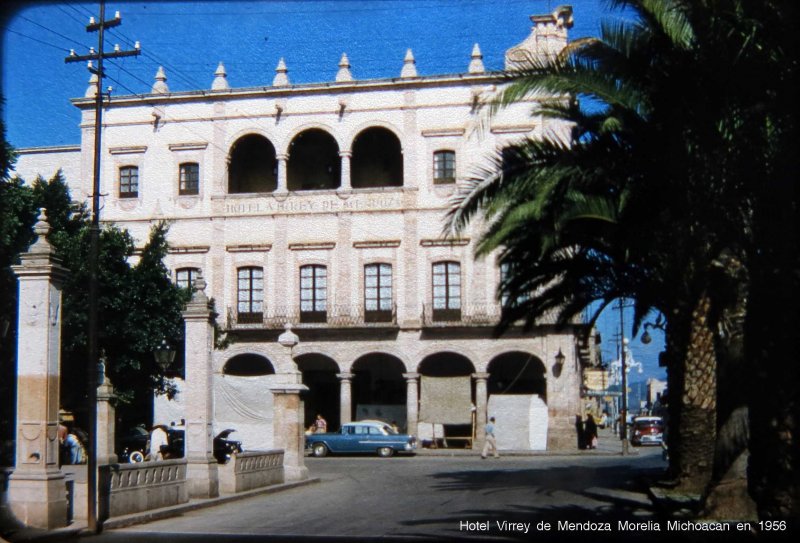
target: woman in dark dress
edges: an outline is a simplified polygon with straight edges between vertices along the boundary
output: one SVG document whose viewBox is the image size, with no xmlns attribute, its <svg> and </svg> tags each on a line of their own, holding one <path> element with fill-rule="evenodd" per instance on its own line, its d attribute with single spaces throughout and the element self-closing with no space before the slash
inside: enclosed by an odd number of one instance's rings
<svg viewBox="0 0 800 543">
<path fill-rule="evenodd" d="M 597 426 L 592 414 L 588 414 L 587 419 L 584 426 L 584 430 L 585 436 L 584 438 L 586 447 L 592 449 L 596 448 L 597 444 L 597 439 L 598 433 Z"/>
<path fill-rule="evenodd" d="M 577 437 L 577 441 L 578 449 L 582 450 L 586 448 L 584 424 L 581 416 L 579 414 L 575 416 L 575 425 Z"/>
</svg>

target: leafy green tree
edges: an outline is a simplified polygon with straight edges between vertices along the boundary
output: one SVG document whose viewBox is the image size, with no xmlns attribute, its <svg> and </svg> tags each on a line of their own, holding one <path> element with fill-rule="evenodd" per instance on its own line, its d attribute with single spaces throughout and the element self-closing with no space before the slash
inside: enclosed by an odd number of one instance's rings
<svg viewBox="0 0 800 543">
<path fill-rule="evenodd" d="M 105 353 L 107 373 L 117 392 L 118 413 L 123 420 L 133 422 L 149 422 L 153 393 L 174 393 L 163 369 L 154 362 L 153 350 L 165 340 L 177 349 L 182 343 L 182 310 L 190 294 L 172 284 L 163 260 L 167 253 L 168 223 L 161 222 L 154 225 L 143 248 L 138 252 L 133 238 L 125 231 L 113 226 L 103 227 L 100 237 L 98 320 L 99 348 Z M 3 225 L 0 246 L 3 297 L 2 318 L 12 324 L 2 343 L 3 385 L 9 389 L 4 395 L 3 416 L 6 437 L 13 431 L 13 386 L 15 382 L 16 320 L 16 279 L 9 267 L 32 242 L 32 229 L 38 209 L 45 208 L 52 230 L 49 238 L 64 266 L 70 270 L 63 289 L 61 400 L 63 408 L 76 412 L 80 424 L 86 415 L 88 340 L 88 291 L 89 218 L 85 206 L 72 202 L 67 185 L 60 170 L 48 181 L 38 177 L 30 186 L 18 178 L 1 180 L 0 221 Z"/>
<path fill-rule="evenodd" d="M 770 174 L 790 155 L 785 142 L 795 128 L 774 104 L 785 104 L 791 84 L 781 80 L 785 71 L 796 74 L 796 62 L 789 53 L 790 25 L 780 19 L 781 2 L 618 0 L 611 4 L 633 10 L 634 20 L 604 24 L 601 38 L 574 41 L 558 58 L 539 61 L 516 73 L 495 107 L 541 92 L 559 98 L 544 107 L 544 114 L 574 126 L 570 145 L 554 139 L 524 142 L 507 149 L 457 195 L 449 221 L 450 229 L 461 229 L 481 210 L 489 222 L 478 251 L 485 254 L 496 249 L 511 271 L 499 292 L 511 303 L 502 326 L 524 317 L 529 325 L 546 312 L 556 310 L 564 322 L 597 299 L 601 308 L 620 295 L 635 299 L 635 329 L 654 308 L 666 316 L 671 424 L 672 468 L 685 488 L 701 489 L 711 477 L 715 445 L 714 430 L 741 401 L 750 400 L 752 421 L 761 432 L 779 436 L 770 429 L 779 417 L 784 437 L 776 454 L 767 452 L 753 439 L 750 473 L 770 472 L 770 483 L 753 492 L 763 516 L 787 516 L 793 506 L 791 449 L 796 430 L 786 408 L 760 395 L 747 394 L 735 369 L 744 369 L 742 345 L 746 308 L 753 305 L 750 276 L 764 258 L 755 233 L 766 218 L 757 216 L 767 201 L 788 212 L 796 208 L 792 195 L 785 192 L 782 207 L 765 188 L 779 180 Z M 796 376 L 783 367 L 768 381 L 796 399 Z M 588 97 L 601 105 L 593 113 L 581 109 L 571 97 Z M 779 237 L 784 255 L 792 245 L 784 231 Z M 782 489 L 779 498 L 765 496 L 769 487 Z M 778 411 L 770 417 L 762 410 L 767 403 Z M 764 330 L 750 340 L 763 341 Z M 761 454 L 779 462 L 765 463 Z M 775 244 L 762 236 L 761 244 Z M 776 353 L 781 342 L 772 340 Z"/>
</svg>

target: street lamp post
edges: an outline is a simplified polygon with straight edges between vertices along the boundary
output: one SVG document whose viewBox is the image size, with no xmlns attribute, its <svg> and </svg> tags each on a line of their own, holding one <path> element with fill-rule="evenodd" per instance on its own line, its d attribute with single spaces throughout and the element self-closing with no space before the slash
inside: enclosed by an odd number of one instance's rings
<svg viewBox="0 0 800 543">
<path fill-rule="evenodd" d="M 626 351 L 628 341 L 627 337 L 622 339 L 621 358 L 621 376 L 622 398 L 622 406 L 620 418 L 620 437 L 622 441 L 622 449 L 621 453 L 623 456 L 629 453 L 628 447 L 627 430 L 627 413 L 628 409 L 627 402 L 628 397 L 627 390 L 627 374 Z"/>
<path fill-rule="evenodd" d="M 157 364 L 166 372 L 167 369 L 173 362 L 177 353 L 163 338 L 161 344 L 154 349 L 154 358 Z"/>
</svg>

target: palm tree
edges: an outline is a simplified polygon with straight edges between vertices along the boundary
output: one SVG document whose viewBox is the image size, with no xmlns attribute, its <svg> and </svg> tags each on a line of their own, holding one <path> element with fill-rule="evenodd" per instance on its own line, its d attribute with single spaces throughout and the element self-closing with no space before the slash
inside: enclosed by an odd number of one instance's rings
<svg viewBox="0 0 800 543">
<path fill-rule="evenodd" d="M 508 75 L 511 80 L 494 105 L 496 109 L 533 93 L 547 93 L 557 98 L 541 112 L 575 127 L 569 145 L 554 139 L 522 142 L 507 150 L 460 188 L 448 218 L 448 229 L 461 230 L 481 210 L 489 220 L 477 252 L 500 251 L 500 260 L 510 271 L 499 292 L 510 304 L 501 328 L 522 317 L 530 325 L 547 311 L 557 310 L 563 323 L 597 299 L 601 308 L 619 295 L 636 299 L 634 331 L 652 309 L 666 315 L 672 426 L 672 469 L 685 489 L 700 491 L 711 478 L 715 444 L 714 431 L 736 405 L 722 389 L 726 412 L 717 412 L 717 355 L 735 337 L 723 327 L 723 314 L 741 314 L 748 301 L 748 271 L 753 252 L 754 203 L 758 195 L 752 178 L 761 158 L 752 151 L 771 149 L 770 142 L 749 136 L 744 127 L 756 126 L 764 133 L 765 116 L 754 113 L 750 101 L 759 91 L 749 84 L 742 90 L 726 86 L 742 65 L 753 71 L 749 40 L 760 37 L 753 1 L 616 0 L 611 5 L 632 9 L 636 20 L 604 24 L 601 38 L 573 41 L 556 59 L 532 60 L 526 68 Z M 595 113 L 584 112 L 570 97 L 590 97 L 601 105 Z"/>
</svg>

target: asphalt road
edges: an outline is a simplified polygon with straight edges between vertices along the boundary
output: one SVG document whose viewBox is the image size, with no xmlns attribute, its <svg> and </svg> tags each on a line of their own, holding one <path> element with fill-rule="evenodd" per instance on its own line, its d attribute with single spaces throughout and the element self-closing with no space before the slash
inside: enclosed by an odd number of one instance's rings
<svg viewBox="0 0 800 543">
<path fill-rule="evenodd" d="M 474 539 L 528 540 L 547 535 L 536 529 L 540 522 L 551 522 L 550 536 L 555 532 L 558 522 L 614 521 L 627 519 L 640 522 L 654 517 L 649 508 L 589 496 L 584 492 L 590 488 L 641 490 L 643 478 L 657 475 L 665 466 L 658 448 L 649 448 L 632 457 L 579 455 L 563 457 L 509 457 L 483 460 L 478 457 L 398 457 L 387 459 L 368 457 L 350 457 L 306 458 L 311 475 L 322 479 L 320 483 L 191 512 L 179 517 L 107 532 L 99 536 L 80 539 L 93 542 L 146 541 L 194 541 L 307 540 L 323 537 L 344 541 L 373 540 L 455 540 Z M 558 539 L 586 539 L 588 533 L 561 532 Z M 590 540 L 602 539 L 594 532 Z"/>
</svg>

